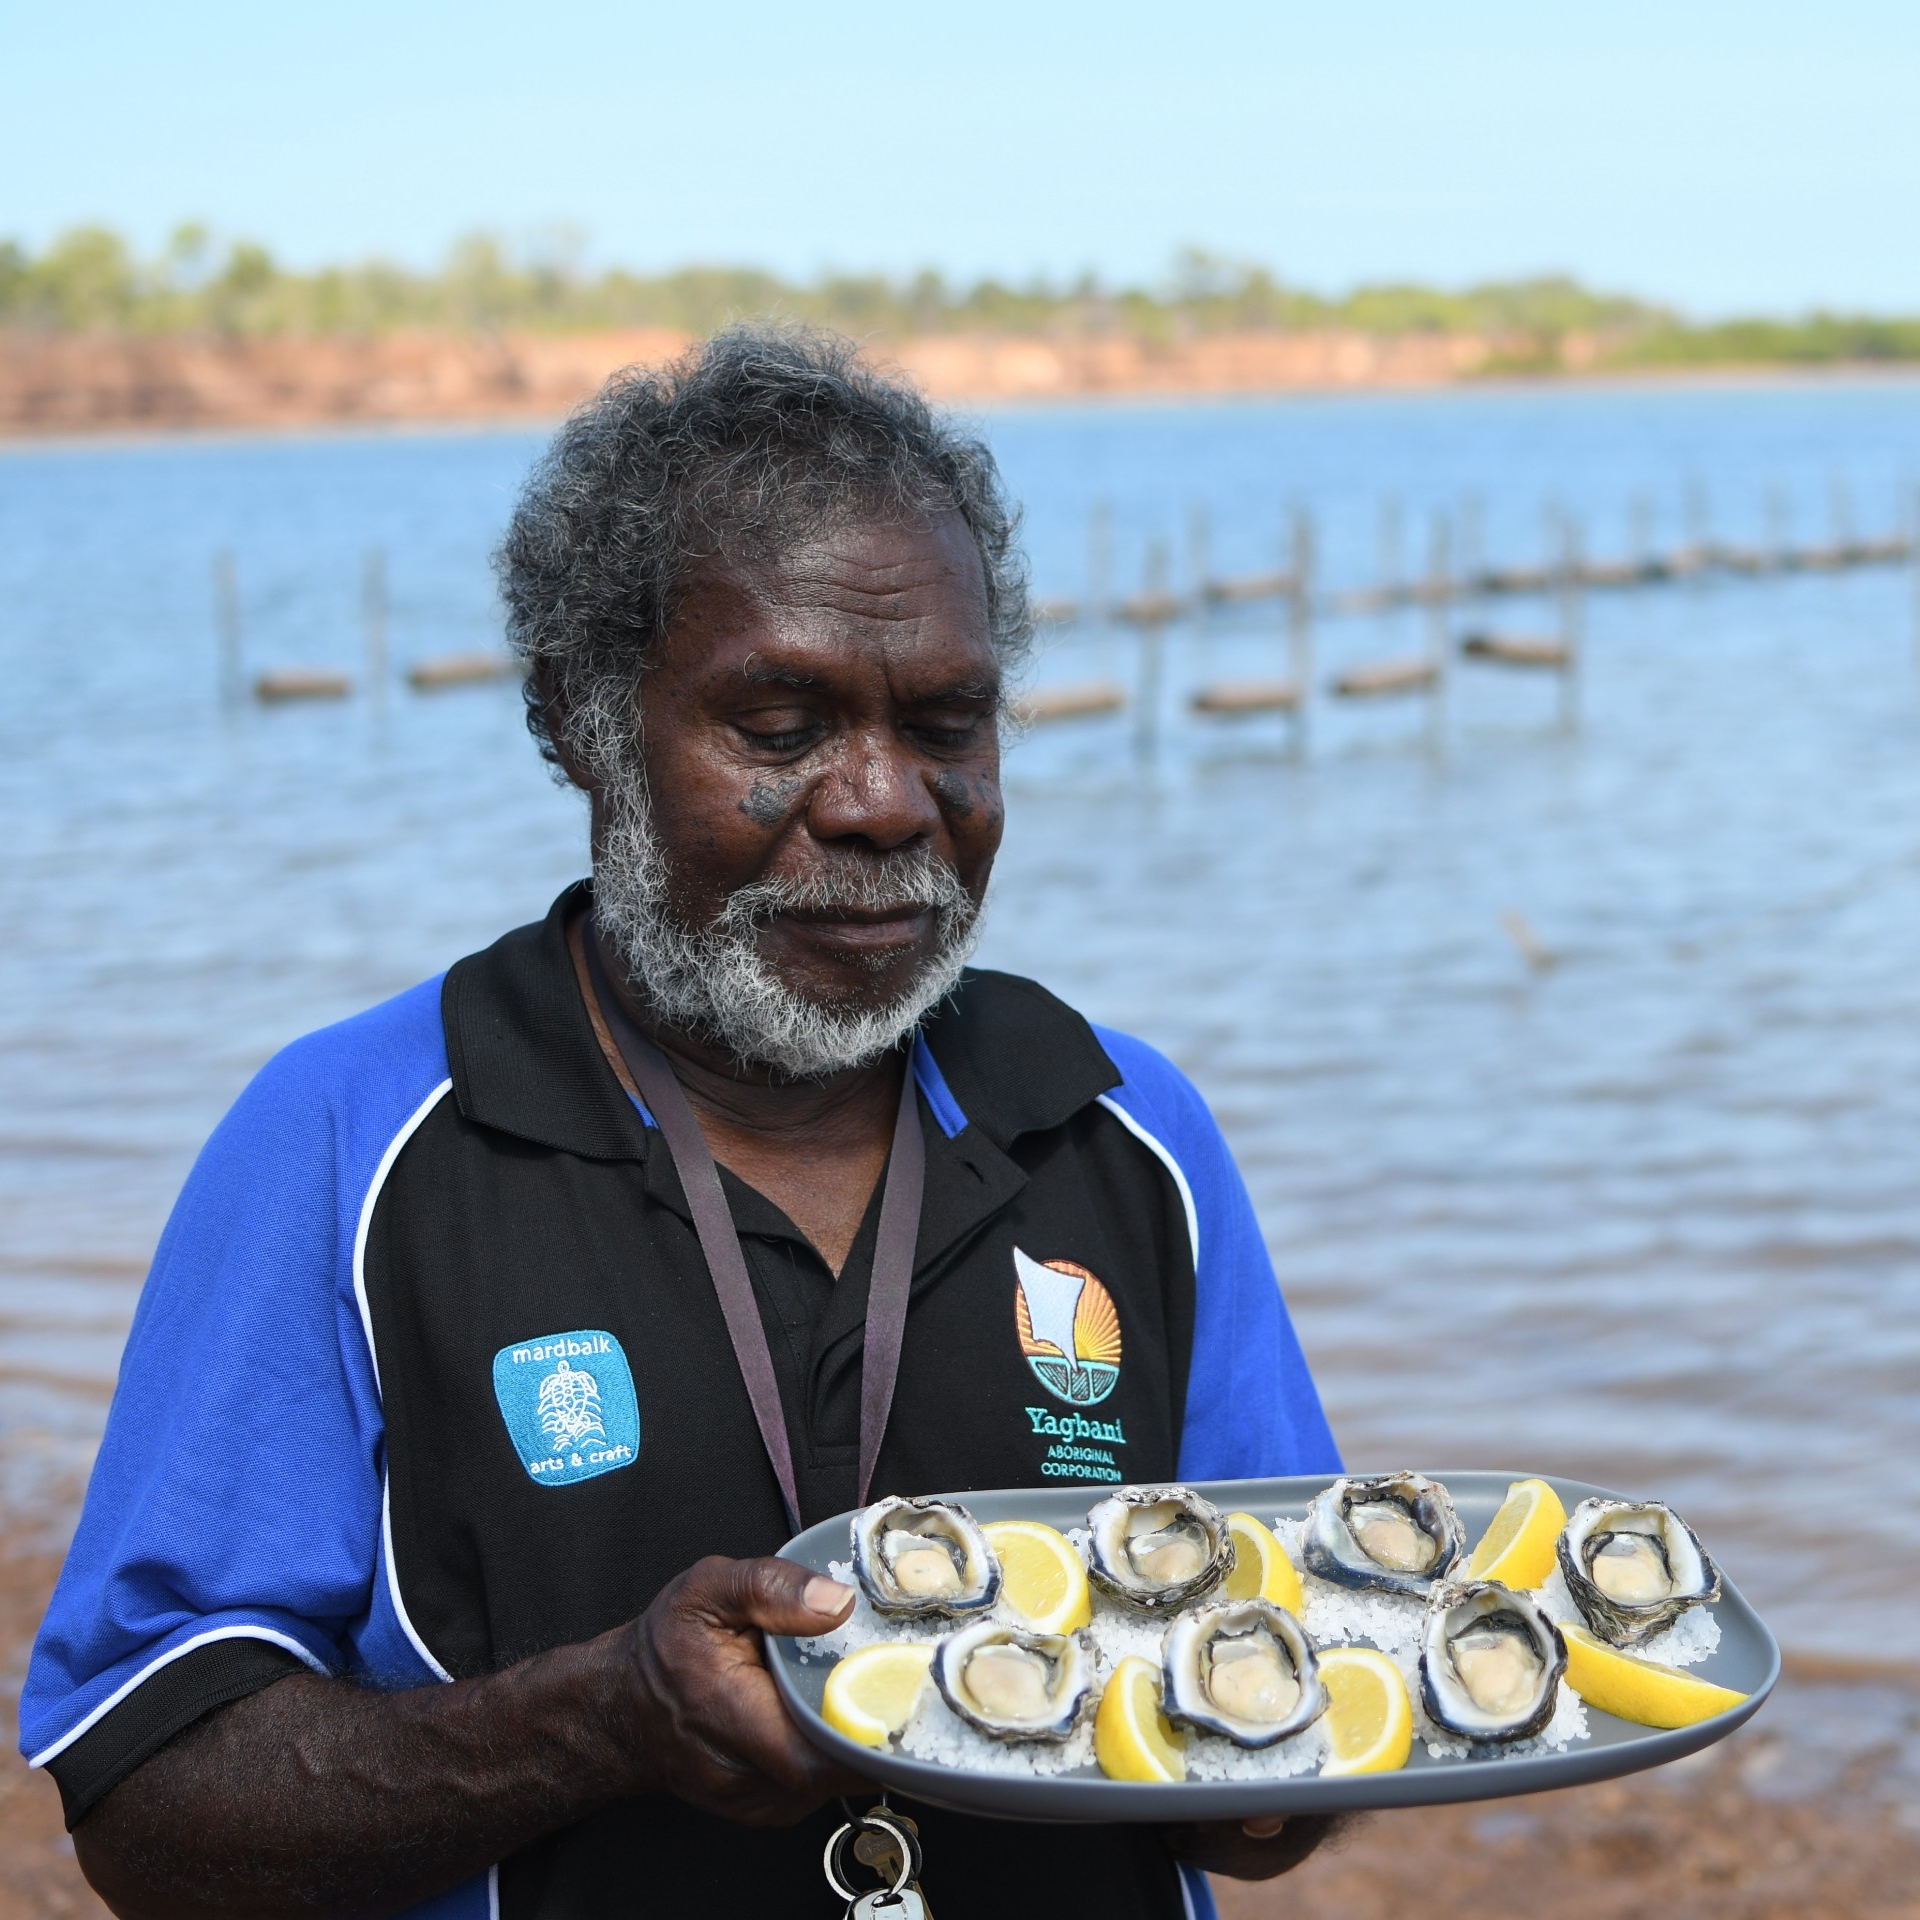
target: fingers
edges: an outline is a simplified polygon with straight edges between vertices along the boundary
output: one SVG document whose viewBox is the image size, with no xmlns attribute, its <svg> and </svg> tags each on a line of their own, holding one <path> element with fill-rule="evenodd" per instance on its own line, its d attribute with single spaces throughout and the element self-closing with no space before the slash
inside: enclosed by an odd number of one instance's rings
<svg viewBox="0 0 1920 1920">
<path fill-rule="evenodd" d="M 1337 1816 L 1301 1815 L 1277 1822 L 1271 1835 L 1255 1837 L 1263 1841 L 1259 1849 L 1261 1857 L 1255 1877 L 1268 1878 L 1291 1870 L 1310 1856 L 1339 1829 L 1341 1822 Z"/>
<path fill-rule="evenodd" d="M 684 1729 L 683 1764 L 668 1779 L 669 1790 L 710 1810 L 751 1825 L 784 1825 L 793 1823 L 836 1795 L 870 1791 L 872 1784 L 814 1747 L 790 1718 L 769 1678 L 763 1673 L 738 1675 L 735 1685 L 702 1701 L 697 1726 Z"/>
<path fill-rule="evenodd" d="M 1239 1823 L 1196 1824 L 1162 1829 L 1169 1847 L 1176 1858 L 1211 1872 L 1245 1880 L 1264 1880 L 1288 1872 L 1308 1857 L 1342 1823 L 1333 1816 L 1299 1815 L 1286 1818 L 1259 1814 Z"/>
<path fill-rule="evenodd" d="M 688 1574 L 682 1592 L 683 1603 L 703 1613 L 717 1625 L 754 1628 L 781 1634 L 821 1634 L 843 1621 L 853 1606 L 854 1590 L 792 1562 L 774 1557 L 732 1561 L 716 1557 L 699 1562 Z"/>
</svg>

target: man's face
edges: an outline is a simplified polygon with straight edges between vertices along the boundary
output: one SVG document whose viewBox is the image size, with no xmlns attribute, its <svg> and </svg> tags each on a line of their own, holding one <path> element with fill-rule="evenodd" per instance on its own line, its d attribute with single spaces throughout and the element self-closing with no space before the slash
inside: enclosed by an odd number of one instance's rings
<svg viewBox="0 0 1920 1920">
<path fill-rule="evenodd" d="M 695 577 L 642 692 L 643 749 L 653 833 L 665 863 L 665 912 L 690 932 L 714 927 L 745 888 L 784 903 L 754 914 L 750 939 L 767 972 L 801 1001 L 849 1014 L 901 1001 L 938 961 L 953 915 L 901 895 L 889 877 L 917 864 L 945 867 L 976 908 L 983 899 L 1002 829 L 997 722 L 999 667 L 989 639 L 982 562 L 962 519 L 951 513 L 922 524 L 849 523 L 762 565 L 708 563 Z"/>
</svg>

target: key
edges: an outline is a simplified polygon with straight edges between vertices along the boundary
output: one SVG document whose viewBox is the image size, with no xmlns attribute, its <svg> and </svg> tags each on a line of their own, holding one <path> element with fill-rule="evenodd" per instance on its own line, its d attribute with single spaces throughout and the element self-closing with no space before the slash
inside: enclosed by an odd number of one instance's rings
<svg viewBox="0 0 1920 1920">
<path fill-rule="evenodd" d="M 878 1874 L 890 1884 L 902 1878 L 903 1863 L 899 1846 L 892 1834 L 876 1828 L 866 1828 L 857 1835 L 852 1844 L 854 1858 Z M 910 1849 L 915 1856 L 910 1865 L 915 1872 L 918 1868 L 918 1827 L 909 1816 L 883 1805 L 874 1811 L 907 1834 Z"/>
<path fill-rule="evenodd" d="M 849 1909 L 848 1920 L 930 1920 L 923 1898 L 914 1886 L 909 1885 L 896 1895 L 877 1890 L 860 1896 Z"/>
</svg>

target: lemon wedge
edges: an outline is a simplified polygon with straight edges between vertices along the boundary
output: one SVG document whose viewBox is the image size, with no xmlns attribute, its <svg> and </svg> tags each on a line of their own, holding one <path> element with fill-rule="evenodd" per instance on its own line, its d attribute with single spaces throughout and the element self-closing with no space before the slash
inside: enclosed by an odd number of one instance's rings
<svg viewBox="0 0 1920 1920">
<path fill-rule="evenodd" d="M 1226 1523 L 1235 1552 L 1235 1563 L 1224 1584 L 1225 1598 L 1235 1601 L 1263 1598 L 1298 1614 L 1302 1606 L 1301 1578 L 1274 1533 L 1249 1513 L 1237 1512 L 1228 1515 Z"/>
<path fill-rule="evenodd" d="M 905 1642 L 885 1642 L 858 1649 L 839 1660 L 827 1679 L 822 1704 L 822 1716 L 832 1728 L 851 1740 L 871 1748 L 886 1748 L 913 1715 L 931 1665 L 932 1647 Z"/>
<path fill-rule="evenodd" d="M 1405 1680 L 1391 1659 L 1370 1647 L 1344 1646 L 1327 1649 L 1319 1655 L 1319 1674 L 1329 1693 L 1329 1705 L 1323 1723 L 1333 1751 L 1321 1768 L 1322 1775 L 1333 1776 L 1392 1771 L 1404 1766 L 1411 1752 L 1414 1720 Z"/>
<path fill-rule="evenodd" d="M 1071 1633 L 1087 1625 L 1092 1617 L 1086 1570 L 1077 1552 L 1061 1533 L 1040 1523 L 1015 1520 L 987 1524 L 982 1530 L 1000 1563 L 1003 1574 L 1002 1600 L 1032 1631 L 1051 1634 Z"/>
<path fill-rule="evenodd" d="M 1685 1673 L 1681 1670 L 1607 1645 L 1583 1627 L 1569 1624 L 1561 1627 L 1568 1653 L 1567 1682 L 1588 1704 L 1636 1724 L 1665 1729 L 1687 1727 L 1737 1706 L 1748 1696 Z"/>
<path fill-rule="evenodd" d="M 1181 1781 L 1185 1778 L 1185 1738 L 1162 1714 L 1160 1673 L 1156 1662 L 1132 1655 L 1119 1663 L 1104 1689 L 1096 1712 L 1094 1735 L 1095 1755 L 1104 1773 L 1114 1780 L 1158 1783 Z"/>
<path fill-rule="evenodd" d="M 1567 1523 L 1566 1509 L 1553 1488 L 1538 1478 L 1511 1483 L 1506 1498 L 1471 1555 L 1467 1576 L 1474 1581 L 1494 1581 L 1516 1591 L 1530 1591 L 1541 1587 L 1555 1568 L 1557 1539 Z"/>
</svg>

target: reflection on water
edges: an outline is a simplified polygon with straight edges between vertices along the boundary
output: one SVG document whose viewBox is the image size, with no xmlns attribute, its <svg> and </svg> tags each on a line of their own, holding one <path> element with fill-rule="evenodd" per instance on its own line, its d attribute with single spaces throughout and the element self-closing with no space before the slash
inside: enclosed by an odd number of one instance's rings
<svg viewBox="0 0 1920 1920">
<path fill-rule="evenodd" d="M 1091 1013 L 1152 1037 L 1195 1074 L 1232 1134 L 1350 1459 L 1548 1469 L 1670 1495 L 1795 1645 L 1920 1656 L 1910 1595 L 1920 1564 L 1901 1468 L 1920 1440 L 1920 1216 L 1912 1144 L 1920 1135 L 1920 784 L 1910 576 L 1859 574 L 1594 600 L 1580 734 L 1553 729 L 1551 690 L 1482 673 L 1451 688 L 1445 754 L 1425 754 L 1417 711 L 1321 715 L 1308 758 L 1290 758 L 1280 722 L 1185 718 L 1183 691 L 1209 675 L 1277 669 L 1281 636 L 1258 614 L 1171 636 L 1161 756 L 1141 768 L 1124 716 L 1037 734 L 1014 753 L 1010 830 L 984 958 L 1041 976 Z M 399 989 L 541 909 L 581 863 L 582 811 L 545 779 L 506 689 L 227 715 L 219 711 L 206 567 L 216 546 L 237 551 L 251 663 L 356 664 L 357 570 L 369 544 L 388 550 L 397 660 L 476 645 L 492 630 L 484 557 L 535 442 L 491 433 L 13 452 L 0 458 L 0 640 L 10 698 L 0 713 L 0 1498 L 29 1509 L 91 1445 L 146 1257 L 196 1146 L 261 1058 L 294 1035 Z M 1683 475 L 1696 474 L 1726 535 L 1753 537 L 1766 483 L 1790 490 L 1806 537 L 1821 533 L 1830 473 L 1847 472 L 1866 523 L 1920 445 L 1920 390 L 1838 389 L 1693 395 L 1512 395 L 1002 416 L 989 424 L 1029 515 L 1040 590 L 1080 591 L 1087 503 L 1113 500 L 1123 585 L 1149 533 L 1179 534 L 1190 500 L 1209 500 L 1217 567 L 1270 568 L 1288 495 L 1316 506 L 1334 575 L 1372 566 L 1379 492 L 1425 507 L 1482 494 L 1491 549 L 1531 558 L 1545 493 L 1589 515 L 1594 547 L 1620 546 L 1637 489 L 1673 507 Z M 1418 625 L 1323 625 L 1321 667 L 1417 648 Z M 1130 641 L 1093 634 L 1047 657 L 1042 677 L 1131 676 Z M 1555 959 L 1530 969 L 1500 924 L 1517 910 Z"/>
</svg>

